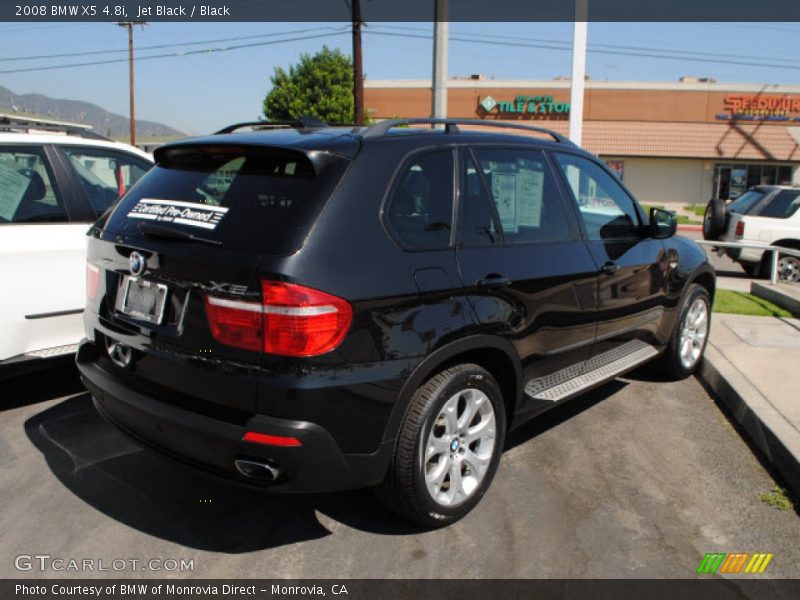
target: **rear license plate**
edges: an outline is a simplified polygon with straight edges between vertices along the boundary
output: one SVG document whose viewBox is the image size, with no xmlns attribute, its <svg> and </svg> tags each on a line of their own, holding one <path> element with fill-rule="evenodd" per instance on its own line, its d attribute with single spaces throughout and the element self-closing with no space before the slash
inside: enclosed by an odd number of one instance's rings
<svg viewBox="0 0 800 600">
<path fill-rule="evenodd" d="M 121 301 L 117 303 L 119 310 L 126 315 L 155 324 L 160 324 L 163 319 L 166 304 L 167 286 L 129 276 L 124 276 L 121 288 Z"/>
</svg>

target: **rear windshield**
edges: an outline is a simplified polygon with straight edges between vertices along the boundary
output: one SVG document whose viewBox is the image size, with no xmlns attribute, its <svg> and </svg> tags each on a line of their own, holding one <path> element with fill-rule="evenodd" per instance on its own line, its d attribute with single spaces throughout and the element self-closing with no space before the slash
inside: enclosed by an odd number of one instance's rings
<svg viewBox="0 0 800 600">
<path fill-rule="evenodd" d="M 300 247 L 326 200 L 342 176 L 347 163 L 345 159 L 326 155 L 314 165 L 303 152 L 275 148 L 220 146 L 216 147 L 192 147 L 180 146 L 157 155 L 158 163 L 126 195 L 105 223 L 98 224 L 110 233 L 142 238 L 146 223 L 177 230 L 220 243 L 226 248 L 264 254 L 290 254 Z"/>
<path fill-rule="evenodd" d="M 763 198 L 763 193 L 752 190 L 744 193 L 731 203 L 728 206 L 728 211 L 740 214 L 747 214 L 759 200 Z"/>
<path fill-rule="evenodd" d="M 792 216 L 800 207 L 800 190 L 785 190 L 780 192 L 770 200 L 764 204 L 757 207 L 751 214 L 764 217 L 780 218 L 784 219 Z"/>
</svg>

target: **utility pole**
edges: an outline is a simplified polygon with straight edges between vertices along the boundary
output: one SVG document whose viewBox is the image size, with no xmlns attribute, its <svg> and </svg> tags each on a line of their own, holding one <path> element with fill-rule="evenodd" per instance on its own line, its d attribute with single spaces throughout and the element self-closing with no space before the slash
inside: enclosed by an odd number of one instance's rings
<svg viewBox="0 0 800 600">
<path fill-rule="evenodd" d="M 360 0 L 351 0 L 352 18 L 352 32 L 353 54 L 354 76 L 353 88 L 354 110 L 354 125 L 364 125 L 364 105 L 362 48 L 361 31 L 362 26 Z"/>
<path fill-rule="evenodd" d="M 147 23 L 143 21 L 128 21 L 126 22 L 118 22 L 117 25 L 127 29 L 128 33 L 129 67 L 129 91 L 130 113 L 130 144 L 135 146 L 135 97 L 134 74 L 133 26 L 137 24 L 143 26 Z"/>
<path fill-rule="evenodd" d="M 575 8 L 573 42 L 572 68 L 571 79 L 571 94 L 569 126 L 569 138 L 575 145 L 580 145 L 582 140 L 586 56 L 588 9 L 588 0 L 575 0 Z"/>
<path fill-rule="evenodd" d="M 433 62 L 432 87 L 432 118 L 447 118 L 447 80 L 449 23 L 448 0 L 435 0 L 434 25 Z"/>
</svg>

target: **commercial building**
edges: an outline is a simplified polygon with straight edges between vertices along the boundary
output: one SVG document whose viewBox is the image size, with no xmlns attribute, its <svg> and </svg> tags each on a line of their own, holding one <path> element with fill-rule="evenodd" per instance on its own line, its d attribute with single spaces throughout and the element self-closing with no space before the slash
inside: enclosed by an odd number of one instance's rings
<svg viewBox="0 0 800 600">
<path fill-rule="evenodd" d="M 686 77 L 675 83 L 587 81 L 584 106 L 583 146 L 604 159 L 641 201 L 650 204 L 670 203 L 699 204 L 713 197 L 733 198 L 752 185 L 764 183 L 800 183 L 800 85 L 724 84 L 716 81 Z M 533 81 L 525 80 L 496 81 L 476 76 L 448 81 L 448 117 L 522 122 L 547 127 L 565 135 L 569 132 L 570 80 Z M 365 106 L 373 120 L 431 115 L 430 80 L 365 81 Z"/>
</svg>

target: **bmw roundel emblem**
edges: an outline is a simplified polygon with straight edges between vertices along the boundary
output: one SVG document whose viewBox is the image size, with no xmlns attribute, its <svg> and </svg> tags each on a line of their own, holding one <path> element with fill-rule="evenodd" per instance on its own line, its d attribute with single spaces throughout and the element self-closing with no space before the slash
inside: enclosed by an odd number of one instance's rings
<svg viewBox="0 0 800 600">
<path fill-rule="evenodd" d="M 146 265 L 146 260 L 140 253 L 133 251 L 129 258 L 129 264 L 130 270 L 132 275 L 137 276 L 141 274 L 144 270 Z"/>
</svg>

